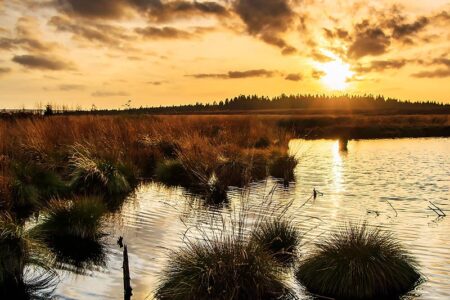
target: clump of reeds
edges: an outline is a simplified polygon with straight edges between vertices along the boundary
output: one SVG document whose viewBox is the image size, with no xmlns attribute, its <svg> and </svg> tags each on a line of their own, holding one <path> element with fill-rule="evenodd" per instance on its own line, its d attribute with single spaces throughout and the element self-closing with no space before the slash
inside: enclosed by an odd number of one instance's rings
<svg viewBox="0 0 450 300">
<path fill-rule="evenodd" d="M 418 284 L 421 277 L 415 265 L 414 261 L 400 245 L 390 234 L 382 232 L 378 229 L 369 229 L 365 224 L 360 226 L 350 225 L 323 242 L 316 244 L 317 249 L 308 257 L 301 262 L 296 275 L 299 281 L 312 293 L 336 299 L 395 299 L 413 289 Z"/>
<path fill-rule="evenodd" d="M 289 293 L 287 286 L 283 283 L 284 275 L 278 265 L 271 257 L 269 253 L 257 243 L 227 237 L 222 239 L 214 239 L 204 243 L 200 242 L 189 243 L 186 247 L 173 254 L 162 283 L 156 292 L 158 299 L 278 299 Z"/>
<path fill-rule="evenodd" d="M 271 144 L 270 139 L 264 136 L 262 137 L 261 137 L 255 142 L 254 147 L 257 148 L 264 148 L 262 149 L 268 148 Z"/>
<path fill-rule="evenodd" d="M 32 208 L 40 206 L 51 198 L 64 195 L 67 191 L 67 186 L 56 173 L 41 166 L 29 164 L 18 163 L 13 166 L 14 179 L 12 183 L 12 192 L 13 194 L 12 198 L 14 199 L 13 206 L 17 208 Z"/>
<path fill-rule="evenodd" d="M 292 222 L 284 219 L 274 219 L 261 223 L 252 233 L 252 239 L 268 251 L 273 257 L 277 261 L 284 265 L 292 265 L 298 256 L 297 249 L 300 245 L 301 237 L 297 229 Z"/>
<path fill-rule="evenodd" d="M 240 208 L 234 211 L 230 220 L 225 215 L 218 224 L 212 223 L 206 228 L 199 228 L 202 238 L 194 240 L 185 235 L 185 246 L 179 250 L 172 253 L 168 266 L 156 291 L 156 297 L 160 299 L 294 299 L 294 293 L 286 283 L 287 271 L 273 253 L 279 249 L 270 248 L 265 242 L 272 238 L 260 235 L 269 234 L 264 228 L 271 228 L 264 216 L 251 210 L 243 201 Z M 280 231 L 288 229 L 293 231 L 280 233 L 283 236 L 299 236 L 294 227 L 280 227 Z M 296 253 L 292 245 L 288 245 L 291 254 Z M 291 238 L 290 242 L 296 244 L 295 239 Z M 269 204 L 265 207 L 260 209 L 269 209 Z M 283 214 L 278 217 L 283 219 Z"/>
<path fill-rule="evenodd" d="M 123 170 L 125 167 L 106 160 L 96 159 L 86 147 L 85 147 L 79 145 L 74 147 L 74 151 L 70 163 L 72 170 L 72 177 L 71 186 L 74 191 L 93 194 L 105 194 L 109 195 L 122 194 L 129 192 L 131 190 L 131 186 L 125 175 Z M 130 177 L 133 173 L 128 171 L 129 175 Z"/>
<path fill-rule="evenodd" d="M 286 181 L 291 181 L 295 178 L 294 173 L 295 168 L 298 163 L 298 159 L 293 156 L 286 154 L 273 153 L 269 166 L 269 172 L 271 176 L 282 179 Z"/>
<path fill-rule="evenodd" d="M 102 199 L 94 197 L 87 198 L 77 198 L 71 201 L 57 200 L 50 202 L 43 218 L 42 222 L 33 229 L 36 233 L 40 235 L 47 246 L 55 256 L 55 263 L 56 267 L 69 270 L 76 273 L 83 273 L 87 270 L 97 266 L 104 266 L 106 263 L 106 258 L 105 247 L 103 239 L 105 235 L 102 230 L 102 226 L 107 208 Z"/>
<path fill-rule="evenodd" d="M 95 240 L 103 235 L 101 231 L 102 222 L 106 211 L 106 207 L 101 198 L 93 197 L 84 197 L 82 198 L 76 198 L 72 201 L 56 200 L 52 201 L 49 205 L 42 223 L 38 225 L 38 227 L 46 237 L 73 237 L 90 240 Z"/>
<path fill-rule="evenodd" d="M 189 175 L 180 160 L 171 159 L 169 160 L 165 160 L 157 164 L 155 171 L 155 176 L 157 180 L 167 185 L 172 186 L 188 186 L 191 184 L 190 180 Z"/>
<path fill-rule="evenodd" d="M 140 140 L 143 145 L 150 147 L 159 152 L 164 158 L 169 159 L 175 159 L 179 150 L 180 150 L 180 145 L 171 138 L 166 137 L 164 138 L 159 134 L 152 135 L 144 135 Z"/>
<path fill-rule="evenodd" d="M 51 270 L 49 266 L 52 262 L 52 258 L 45 250 L 41 243 L 28 231 L 24 230 L 23 226 L 16 223 L 10 215 L 7 214 L 0 217 L 0 298 L 5 299 L 42 299 L 48 299 L 48 295 L 52 293 L 56 277 L 56 274 Z M 32 266 L 33 272 L 29 271 L 28 266 Z"/>
<path fill-rule="evenodd" d="M 0 217 L 0 287 L 5 288 L 8 283 L 19 282 L 23 282 L 23 269 L 28 258 L 27 241 L 22 227 L 13 222 L 12 218 L 8 215 Z"/>
</svg>

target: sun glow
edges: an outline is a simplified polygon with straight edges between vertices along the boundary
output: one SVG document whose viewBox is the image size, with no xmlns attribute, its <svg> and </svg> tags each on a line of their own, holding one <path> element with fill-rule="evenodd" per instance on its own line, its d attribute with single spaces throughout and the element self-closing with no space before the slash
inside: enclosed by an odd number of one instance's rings
<svg viewBox="0 0 450 300">
<path fill-rule="evenodd" d="M 325 74 L 321 79 L 324 84 L 329 88 L 333 90 L 343 90 L 347 88 L 349 84 L 348 80 L 352 75 L 353 77 L 353 73 L 350 69 L 350 65 L 346 63 L 339 59 L 336 59 L 333 61 L 321 64 L 320 68 Z"/>
</svg>

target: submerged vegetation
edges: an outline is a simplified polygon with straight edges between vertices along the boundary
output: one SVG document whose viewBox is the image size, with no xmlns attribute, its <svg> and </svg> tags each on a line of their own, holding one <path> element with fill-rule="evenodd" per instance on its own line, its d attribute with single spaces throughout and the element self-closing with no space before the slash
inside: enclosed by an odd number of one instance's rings
<svg viewBox="0 0 450 300">
<path fill-rule="evenodd" d="M 392 236 L 377 229 L 371 229 L 364 225 L 360 226 L 351 225 L 333 235 L 327 240 L 316 245 L 317 249 L 301 262 L 297 271 L 297 278 L 310 292 L 322 296 L 337 299 L 395 299 L 413 289 L 419 282 L 421 276 L 416 268 L 414 261 Z"/>
</svg>

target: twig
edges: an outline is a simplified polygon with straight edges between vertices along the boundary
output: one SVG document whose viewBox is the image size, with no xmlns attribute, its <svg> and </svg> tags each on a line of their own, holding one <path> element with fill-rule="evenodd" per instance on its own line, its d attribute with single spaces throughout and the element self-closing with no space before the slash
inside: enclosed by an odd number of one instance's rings
<svg viewBox="0 0 450 300">
<path fill-rule="evenodd" d="M 445 217 L 446 215 L 444 211 L 443 211 L 436 205 L 432 202 L 431 201 L 427 201 L 434 207 L 429 206 L 427 207 L 436 213 L 439 217 Z"/>
<path fill-rule="evenodd" d="M 398 212 L 397 211 L 394 207 L 387 198 L 386 200 L 385 198 L 386 201 L 391 207 L 394 211 L 395 213 L 395 217 L 399 216 L 398 215 Z"/>
</svg>

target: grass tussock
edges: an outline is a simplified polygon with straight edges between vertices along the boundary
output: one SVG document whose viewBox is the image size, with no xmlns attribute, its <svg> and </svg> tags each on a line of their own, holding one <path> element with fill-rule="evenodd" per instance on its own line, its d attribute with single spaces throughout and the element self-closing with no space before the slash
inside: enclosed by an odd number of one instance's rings
<svg viewBox="0 0 450 300">
<path fill-rule="evenodd" d="M 102 226 L 107 208 L 102 199 L 94 197 L 85 198 L 76 198 L 71 201 L 57 200 L 52 201 L 49 205 L 41 223 L 34 228 L 34 231 L 41 236 L 45 244 L 51 251 L 55 257 L 55 267 L 67 270 L 80 274 L 97 267 L 106 265 L 106 260 L 105 245 L 103 239 L 105 235 L 102 230 Z"/>
<path fill-rule="evenodd" d="M 300 263 L 296 275 L 299 281 L 312 293 L 337 299 L 395 299 L 413 289 L 418 283 L 421 276 L 415 266 L 415 262 L 392 236 L 377 229 L 371 229 L 364 225 L 360 226 L 351 225 L 333 235 L 327 240 L 316 245 L 317 249 Z"/>
<path fill-rule="evenodd" d="M 120 167 L 112 162 L 100 159 L 96 159 L 86 147 L 79 146 L 74 148 L 74 152 L 71 159 L 72 174 L 71 186 L 73 190 L 80 193 L 93 194 L 103 194 L 110 195 L 125 194 L 131 190 L 131 186 L 123 171 L 124 167 Z"/>
<path fill-rule="evenodd" d="M 48 199 L 55 197 L 62 196 L 67 193 L 67 185 L 62 180 L 59 175 L 52 171 L 46 169 L 42 166 L 18 163 L 13 166 L 14 179 L 12 183 L 12 190 L 13 206 L 17 209 L 30 208 L 43 206 Z"/>
<path fill-rule="evenodd" d="M 283 224 L 291 224 L 284 220 L 284 209 L 273 205 L 269 195 L 258 208 L 252 207 L 242 202 L 240 208 L 236 208 L 228 215 L 222 216 L 221 220 L 213 221 L 205 227 L 196 227 L 202 238 L 193 238 L 189 236 L 190 229 L 185 233 L 185 246 L 171 253 L 169 262 L 155 293 L 158 299 L 254 299 L 258 300 L 267 299 L 295 299 L 295 294 L 286 281 L 291 266 L 280 261 L 274 253 L 285 252 L 272 243 L 274 235 L 291 236 L 284 244 L 290 249 L 290 255 L 295 256 L 297 252 L 294 248 L 298 245 L 293 237 L 299 237 L 298 233 L 294 226 L 280 227 L 279 233 L 274 233 L 266 228 L 273 228 L 273 221 L 260 213 L 268 209 L 275 211 Z M 292 231 L 280 233 L 286 229 Z M 259 213 L 253 209 L 258 209 Z"/>
<path fill-rule="evenodd" d="M 290 181 L 294 180 L 295 176 L 294 171 L 299 161 L 293 156 L 287 155 L 289 154 L 273 153 L 271 159 L 269 166 L 269 172 L 271 176 L 282 179 L 286 181 Z"/>
<path fill-rule="evenodd" d="M 72 237 L 89 240 L 95 240 L 103 235 L 101 231 L 101 227 L 105 213 L 107 209 L 101 198 L 94 197 L 77 198 L 72 201 L 56 200 L 52 201 L 49 205 L 42 223 L 38 226 L 44 235 L 52 238 L 59 237 Z"/>
<path fill-rule="evenodd" d="M 192 180 L 189 177 L 189 175 L 181 162 L 182 161 L 170 159 L 172 160 L 165 160 L 157 164 L 155 171 L 155 176 L 157 180 L 167 185 L 172 186 L 188 186 Z"/>
<path fill-rule="evenodd" d="M 10 215 L 7 214 L 0 217 L 0 298 L 5 299 L 48 299 L 50 294 L 53 292 L 56 279 L 56 274 L 51 270 L 49 266 L 52 262 L 52 258 L 37 238 L 28 231 L 24 230 L 23 226 L 18 224 Z"/>
<path fill-rule="evenodd" d="M 300 245 L 301 237 L 298 231 L 292 222 L 287 220 L 282 219 L 280 220 L 272 220 L 263 223 L 252 232 L 252 237 L 253 241 L 260 245 L 270 253 L 274 259 L 283 265 L 291 266 L 295 262 L 298 256 L 297 250 Z"/>
<path fill-rule="evenodd" d="M 190 244 L 174 254 L 166 271 L 163 282 L 159 287 L 156 294 L 159 299 L 280 299 L 288 293 L 288 288 L 283 282 L 284 275 L 278 265 L 262 247 L 255 243 L 226 238 L 222 240 L 215 240 L 205 244 L 199 242 Z"/>
</svg>

